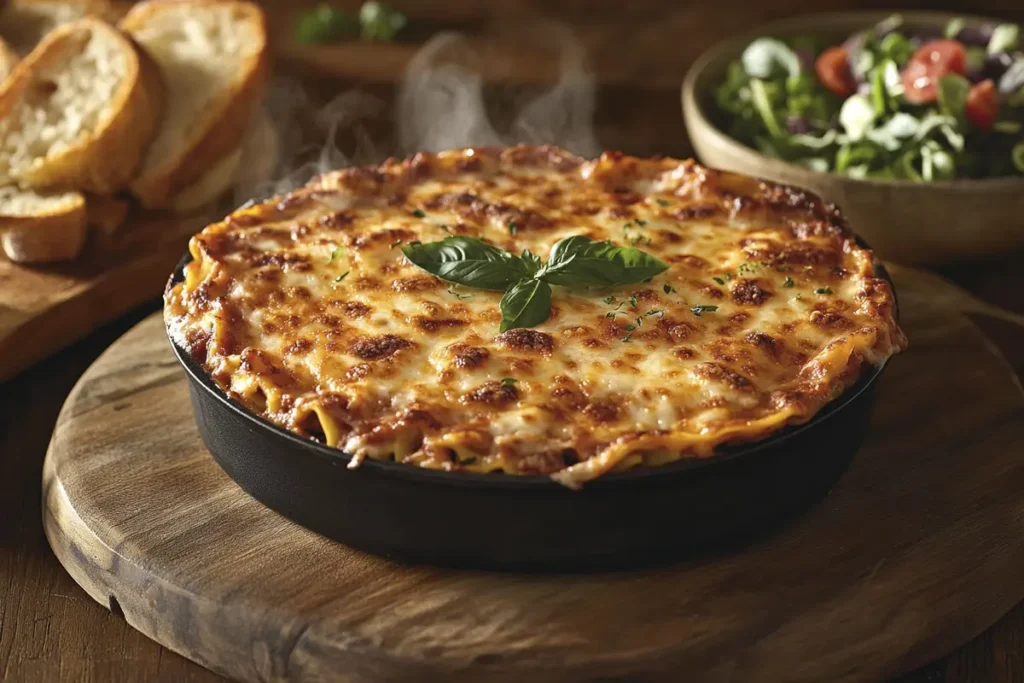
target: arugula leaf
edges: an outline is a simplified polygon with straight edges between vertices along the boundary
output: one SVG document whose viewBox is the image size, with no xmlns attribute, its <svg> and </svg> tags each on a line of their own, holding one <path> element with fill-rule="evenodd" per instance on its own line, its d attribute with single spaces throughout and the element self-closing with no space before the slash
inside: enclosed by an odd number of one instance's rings
<svg viewBox="0 0 1024 683">
<path fill-rule="evenodd" d="M 772 137 L 783 137 L 783 131 L 773 110 L 764 82 L 762 80 L 754 79 L 750 81 L 750 87 L 752 102 L 756 111 L 760 116 L 765 127 Z"/>
<path fill-rule="evenodd" d="M 869 140 L 889 151 L 895 151 L 901 148 L 904 143 L 915 135 L 920 125 L 919 121 L 912 115 L 902 112 L 897 112 L 883 125 L 867 131 L 866 136 Z"/>
<path fill-rule="evenodd" d="M 1020 35 L 1019 27 L 1015 24 L 1001 24 L 996 26 L 994 30 L 987 46 L 987 53 L 991 55 L 1010 52 L 1018 47 Z"/>
<path fill-rule="evenodd" d="M 759 38 L 750 43 L 741 55 L 741 63 L 747 75 L 757 79 L 769 79 L 779 75 L 784 74 L 791 78 L 799 77 L 801 70 L 800 61 L 796 53 L 779 40 L 772 38 Z"/>
<path fill-rule="evenodd" d="M 566 286 L 611 286 L 643 282 L 667 270 L 668 265 L 637 248 L 616 246 L 609 242 L 594 242 L 583 236 L 573 236 L 561 240 L 553 246 L 547 264 L 534 275 L 552 284 Z"/>
<path fill-rule="evenodd" d="M 959 34 L 966 26 L 964 19 L 957 17 L 948 21 L 943 32 L 943 37 L 951 39 L 956 39 Z"/>
<path fill-rule="evenodd" d="M 938 97 L 939 107 L 943 114 L 954 117 L 958 121 L 963 121 L 966 101 L 971 85 L 968 80 L 959 74 L 952 73 L 940 78 L 938 85 Z"/>
<path fill-rule="evenodd" d="M 885 36 L 881 41 L 879 45 L 879 50 L 883 56 L 901 66 L 907 63 L 915 50 L 913 45 L 906 36 L 898 32 L 894 32 Z"/>
<path fill-rule="evenodd" d="M 418 244 L 410 244 L 402 247 L 402 252 L 413 264 L 443 280 L 475 288 L 502 291 L 529 274 L 526 263 L 521 259 L 501 249 L 476 238 L 457 236 L 450 236 L 440 241 Z"/>
<path fill-rule="evenodd" d="M 551 298 L 551 289 L 547 283 L 537 279 L 523 279 L 506 291 L 499 304 L 502 315 L 500 326 L 500 332 L 504 332 L 510 329 L 535 327 L 546 321 L 550 314 Z"/>
</svg>

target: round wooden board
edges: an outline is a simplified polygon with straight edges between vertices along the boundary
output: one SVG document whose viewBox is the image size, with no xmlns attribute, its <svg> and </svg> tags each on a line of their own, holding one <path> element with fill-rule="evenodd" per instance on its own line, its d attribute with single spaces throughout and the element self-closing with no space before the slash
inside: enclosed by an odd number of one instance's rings
<svg viewBox="0 0 1024 683">
<path fill-rule="evenodd" d="M 192 421 L 185 378 L 172 357 L 159 317 L 149 318 L 111 347 L 81 379 L 61 412 L 44 468 L 45 529 L 58 559 L 94 599 L 124 613 L 129 624 L 168 647 L 214 670 L 244 681 L 681 681 L 866 681 L 894 676 L 947 653 L 984 630 L 1024 597 L 1024 397 L 1016 378 L 993 345 L 951 304 L 964 298 L 928 277 L 903 269 L 895 271 L 911 350 L 894 360 L 883 381 L 870 435 L 849 472 L 828 498 L 786 529 L 736 554 L 641 571 L 578 576 L 533 576 L 461 572 L 398 564 L 357 552 L 292 524 L 249 498 L 228 479 L 204 450 Z M 551 520 L 571 533 L 573 520 Z"/>
</svg>

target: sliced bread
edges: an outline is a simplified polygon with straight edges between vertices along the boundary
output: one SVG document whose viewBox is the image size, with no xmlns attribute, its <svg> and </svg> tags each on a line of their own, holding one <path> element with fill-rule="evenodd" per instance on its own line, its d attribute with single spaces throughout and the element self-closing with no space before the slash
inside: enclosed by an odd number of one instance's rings
<svg viewBox="0 0 1024 683">
<path fill-rule="evenodd" d="M 208 206 L 232 193 L 236 204 L 252 197 L 266 186 L 277 166 L 279 155 L 279 144 L 276 132 L 266 112 L 260 109 L 247 129 L 242 145 L 208 170 L 195 182 L 172 199 L 171 208 L 175 213 L 186 214 Z"/>
<path fill-rule="evenodd" d="M 46 34 L 60 26 L 88 16 L 95 16 L 110 22 L 116 22 L 120 14 L 116 5 L 108 0 L 10 0 L 0 13 L 0 34 L 10 43 L 17 53 L 24 55 L 31 51 Z"/>
<path fill-rule="evenodd" d="M 163 83 L 154 65 L 128 38 L 111 25 L 95 18 L 85 18 L 58 28 L 45 37 L 0 86 L 0 184 L 15 184 L 37 188 L 72 188 L 110 195 L 128 185 L 160 121 L 163 98 Z"/>
<path fill-rule="evenodd" d="M 11 186 L 0 187 L 0 243 L 8 259 L 20 263 L 46 263 L 76 259 L 82 249 L 87 236 L 87 214 L 84 195 L 77 192 L 40 193 Z"/>
<path fill-rule="evenodd" d="M 134 6 L 119 24 L 151 55 L 160 69 L 168 88 L 167 106 L 162 124 L 131 189 L 146 208 L 167 208 L 177 194 L 195 183 L 206 172 L 238 149 L 248 123 L 263 97 L 269 69 L 266 20 L 262 11 L 255 3 L 230 0 L 150 0 Z"/>
</svg>

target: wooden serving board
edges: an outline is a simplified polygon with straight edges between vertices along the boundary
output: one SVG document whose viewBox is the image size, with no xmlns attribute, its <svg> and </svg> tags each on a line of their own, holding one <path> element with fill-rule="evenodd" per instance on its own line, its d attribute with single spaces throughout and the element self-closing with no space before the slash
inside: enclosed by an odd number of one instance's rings
<svg viewBox="0 0 1024 683">
<path fill-rule="evenodd" d="M 92 238 L 81 256 L 75 262 L 51 266 L 23 266 L 10 262 L 0 251 L 0 382 L 82 337 L 100 325 L 147 301 L 159 296 L 174 266 L 186 250 L 189 236 L 203 228 L 212 214 L 200 214 L 187 217 L 138 213 L 130 216 L 117 232 L 106 241 Z"/>
<path fill-rule="evenodd" d="M 1024 597 L 1024 392 L 995 346 L 955 307 L 966 299 L 935 278 L 899 268 L 895 273 L 911 349 L 893 361 L 879 388 L 878 405 L 865 446 L 830 496 L 784 530 L 738 553 L 638 571 L 574 576 L 533 576 L 455 571 L 394 563 L 358 552 L 309 532 L 266 509 L 238 489 L 205 452 L 192 421 L 184 373 L 176 366 L 158 316 L 144 321 L 111 347 L 82 377 L 60 414 L 43 472 L 45 531 L 57 558 L 92 598 L 120 613 L 142 633 L 209 668 L 243 681 L 420 681 L 703 681 L 861 682 L 892 677 L 939 657 L 979 634 Z M 572 520 L 551 520 L 571 533 Z"/>
</svg>

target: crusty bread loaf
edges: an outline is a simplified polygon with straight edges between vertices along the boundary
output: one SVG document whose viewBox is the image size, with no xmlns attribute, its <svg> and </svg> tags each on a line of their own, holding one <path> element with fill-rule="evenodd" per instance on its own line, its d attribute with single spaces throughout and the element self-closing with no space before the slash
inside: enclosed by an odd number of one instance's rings
<svg viewBox="0 0 1024 683">
<path fill-rule="evenodd" d="M 0 82 L 2 82 L 13 70 L 20 58 L 10 45 L 0 37 Z"/>
<path fill-rule="evenodd" d="M 31 51 L 46 34 L 60 26 L 88 16 L 95 16 L 110 22 L 116 22 L 121 13 L 115 4 L 107 0 L 11 0 L 0 14 L 0 33 L 11 45 L 17 53 L 24 55 Z"/>
<path fill-rule="evenodd" d="M 127 37 L 106 22 L 89 17 L 54 29 L 15 69 L 0 87 L 0 182 L 37 188 L 60 187 L 110 194 L 129 185 L 160 120 L 163 98 L 163 83 L 154 65 Z"/>
<path fill-rule="evenodd" d="M 149 0 L 133 7 L 119 24 L 150 54 L 159 67 L 168 88 L 167 105 L 160 129 L 132 186 L 132 191 L 146 208 L 164 208 L 170 206 L 175 195 L 192 185 L 206 172 L 238 149 L 246 127 L 263 96 L 269 68 L 266 21 L 262 11 L 255 3 L 232 0 Z"/>
<path fill-rule="evenodd" d="M 87 213 L 83 194 L 75 192 L 39 193 L 10 186 L 0 187 L 0 242 L 7 257 L 13 261 L 21 263 L 45 263 L 75 259 L 79 255 L 85 242 L 87 233 Z"/>
</svg>

